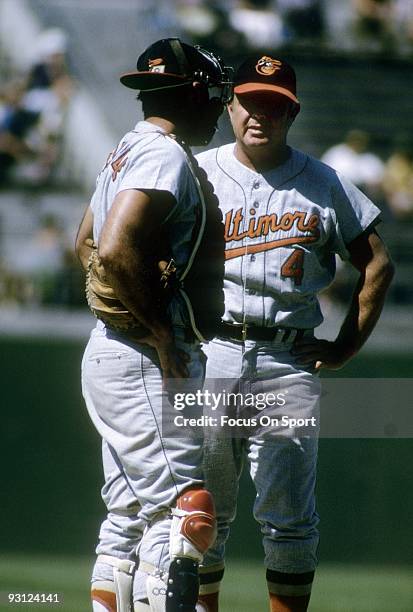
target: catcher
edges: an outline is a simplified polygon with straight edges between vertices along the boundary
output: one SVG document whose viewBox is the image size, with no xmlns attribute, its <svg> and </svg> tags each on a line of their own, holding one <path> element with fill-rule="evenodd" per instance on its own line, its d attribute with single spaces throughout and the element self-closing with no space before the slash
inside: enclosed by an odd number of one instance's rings
<svg viewBox="0 0 413 612">
<path fill-rule="evenodd" d="M 123 137 L 98 177 L 96 189 L 79 229 L 76 244 L 77 254 L 87 274 L 87 300 L 98 320 L 85 351 L 82 364 L 82 390 L 90 417 L 101 437 L 105 483 L 101 492 L 108 511 L 100 530 L 96 561 L 92 576 L 92 610 L 126 611 L 133 610 L 194 611 L 198 592 L 198 565 L 215 538 L 215 518 L 212 496 L 203 487 L 202 460 L 202 440 L 163 438 L 161 434 L 163 379 L 188 377 L 196 388 L 202 387 L 204 364 L 199 342 L 202 337 L 182 281 L 190 277 L 196 252 L 200 250 L 207 214 L 197 166 L 187 145 L 208 143 L 212 137 L 227 96 L 228 71 L 212 53 L 171 38 L 155 42 L 137 60 L 137 70 L 120 76 L 124 86 L 140 90 L 144 119 Z"/>
</svg>

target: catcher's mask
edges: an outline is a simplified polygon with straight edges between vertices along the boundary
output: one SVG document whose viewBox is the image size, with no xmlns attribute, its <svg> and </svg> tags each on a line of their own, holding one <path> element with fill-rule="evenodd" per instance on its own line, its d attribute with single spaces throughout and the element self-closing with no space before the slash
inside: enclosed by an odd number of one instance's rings
<svg viewBox="0 0 413 612">
<path fill-rule="evenodd" d="M 221 59 L 213 53 L 198 46 L 192 46 L 182 42 L 177 38 L 169 38 L 157 41 L 145 50 L 137 60 L 137 70 L 121 75 L 120 80 L 123 85 L 132 89 L 150 92 L 187 85 L 196 81 L 205 85 L 208 89 L 210 100 L 216 99 L 222 104 L 226 104 L 232 97 L 232 68 L 224 65 Z"/>
</svg>

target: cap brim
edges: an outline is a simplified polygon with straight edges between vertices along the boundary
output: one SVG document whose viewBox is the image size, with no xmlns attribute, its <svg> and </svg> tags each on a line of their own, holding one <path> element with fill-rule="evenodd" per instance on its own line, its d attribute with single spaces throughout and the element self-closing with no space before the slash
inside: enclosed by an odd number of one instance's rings
<svg viewBox="0 0 413 612">
<path fill-rule="evenodd" d="M 160 89 L 164 87 L 169 87 L 182 84 L 189 80 L 184 76 L 168 73 L 159 73 L 147 71 L 134 71 L 136 72 L 125 73 L 120 76 L 120 82 L 127 87 L 136 90 L 143 90 Z"/>
<path fill-rule="evenodd" d="M 291 100 L 297 104 L 301 104 L 297 98 L 293 93 L 286 89 L 278 86 L 259 82 L 255 83 L 251 82 L 252 83 L 245 83 L 234 87 L 234 91 L 237 95 L 240 94 L 256 93 L 263 92 L 275 93 L 283 95 L 287 97 Z"/>
</svg>

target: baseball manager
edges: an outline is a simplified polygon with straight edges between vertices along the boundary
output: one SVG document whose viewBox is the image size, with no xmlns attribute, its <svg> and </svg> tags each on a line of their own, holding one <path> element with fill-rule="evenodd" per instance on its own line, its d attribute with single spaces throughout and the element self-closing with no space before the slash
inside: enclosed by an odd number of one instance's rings
<svg viewBox="0 0 413 612">
<path fill-rule="evenodd" d="M 381 216 L 378 208 L 352 184 L 329 167 L 287 144 L 287 135 L 300 109 L 294 69 L 286 62 L 267 53 L 249 57 L 235 73 L 234 96 L 228 107 L 236 142 L 202 153 L 197 158 L 215 189 L 225 224 L 225 315 L 219 332 L 205 349 L 207 356 L 207 380 L 230 379 L 227 390 L 237 392 L 241 380 L 254 384 L 263 380 L 269 387 L 302 390 L 301 405 L 310 421 L 317 413 L 319 390 L 316 373 L 322 368 L 338 369 L 359 351 L 377 322 L 393 272 L 393 267 L 376 227 Z M 257 492 L 253 511 L 262 533 L 271 612 L 304 612 L 308 606 L 317 561 L 318 523 L 314 493 L 316 476 L 317 436 L 302 435 L 294 426 L 277 438 L 250 436 L 230 439 L 209 434 L 205 457 L 206 482 L 215 499 L 218 523 L 218 539 L 204 559 L 202 597 L 208 612 L 218 611 L 218 590 L 224 564 L 224 547 L 235 512 L 239 477 L 245 459 Z M 317 339 L 313 333 L 323 320 L 317 295 L 334 279 L 336 254 L 351 264 L 359 274 L 349 309 L 336 339 L 331 341 Z"/>
</svg>

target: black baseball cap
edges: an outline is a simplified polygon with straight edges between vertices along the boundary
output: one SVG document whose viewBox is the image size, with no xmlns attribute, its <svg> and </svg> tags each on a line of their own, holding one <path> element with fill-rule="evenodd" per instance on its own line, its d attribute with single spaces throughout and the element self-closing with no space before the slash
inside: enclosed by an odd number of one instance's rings
<svg viewBox="0 0 413 612">
<path fill-rule="evenodd" d="M 222 61 L 215 55 L 199 47 L 195 47 L 182 42 L 177 38 L 168 38 L 157 41 L 147 48 L 139 57 L 137 61 L 137 70 L 121 75 L 120 80 L 123 85 L 130 88 L 143 91 L 154 91 L 191 83 L 196 80 L 211 86 L 225 84 L 228 80 Z"/>
<path fill-rule="evenodd" d="M 298 105 L 300 104 L 296 94 L 296 77 L 294 69 L 285 61 L 265 55 L 255 55 L 250 57 L 240 65 L 234 76 L 234 91 L 237 95 L 268 92 L 279 94 L 285 96 Z"/>
</svg>

